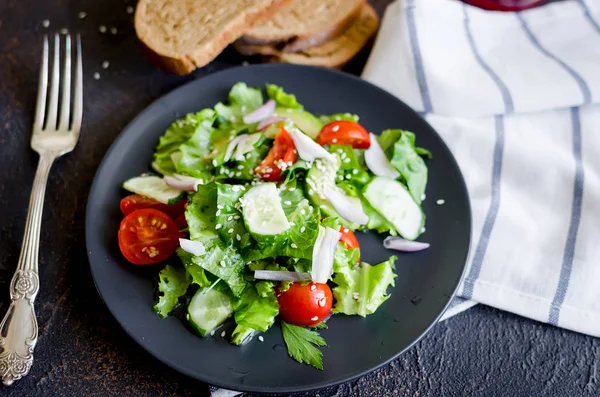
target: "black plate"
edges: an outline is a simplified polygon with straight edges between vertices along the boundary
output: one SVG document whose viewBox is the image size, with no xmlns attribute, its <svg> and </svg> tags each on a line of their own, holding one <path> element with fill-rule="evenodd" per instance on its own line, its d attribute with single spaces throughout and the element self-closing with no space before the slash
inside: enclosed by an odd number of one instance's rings
<svg viewBox="0 0 600 397">
<path fill-rule="evenodd" d="M 257 392 L 299 392 L 330 386 L 361 376 L 390 361 L 419 340 L 438 319 L 451 299 L 463 272 L 470 243 L 471 216 L 466 187 L 456 162 L 445 144 L 433 129 L 410 108 L 388 93 L 353 76 L 320 68 L 273 64 L 232 68 L 189 83 L 157 100 L 128 125 L 112 146 L 99 168 L 90 192 L 86 216 L 86 239 L 91 269 L 98 291 L 115 318 L 135 341 L 157 358 L 178 371 L 205 382 L 230 389 Z M 434 157 L 428 161 L 429 182 L 423 207 L 427 218 L 427 230 L 419 240 L 431 242 L 431 248 L 423 252 L 399 255 L 397 266 L 398 277 L 390 299 L 368 318 L 338 315 L 328 321 L 329 329 L 319 331 L 330 346 L 323 348 L 324 372 L 288 359 L 279 326 L 275 326 L 265 334 L 263 343 L 256 340 L 243 347 L 233 346 L 221 337 L 202 339 L 193 334 L 176 318 L 161 319 L 152 312 L 154 287 L 152 277 L 159 269 L 129 265 L 120 254 L 117 241 L 117 232 L 122 216 L 119 210 L 119 200 L 124 196 L 120 186 L 124 180 L 148 171 L 155 144 L 170 123 L 188 112 L 197 111 L 226 99 L 231 85 L 241 80 L 252 86 L 262 86 L 266 83 L 278 84 L 297 96 L 309 111 L 323 114 L 346 112 L 359 114 L 361 123 L 370 131 L 379 132 L 388 128 L 401 128 L 415 131 L 419 145 L 431 150 Z M 378 263 L 393 254 L 382 247 L 382 237 L 367 234 L 359 236 L 363 261 Z M 438 198 L 445 199 L 445 205 L 435 205 Z"/>
</svg>

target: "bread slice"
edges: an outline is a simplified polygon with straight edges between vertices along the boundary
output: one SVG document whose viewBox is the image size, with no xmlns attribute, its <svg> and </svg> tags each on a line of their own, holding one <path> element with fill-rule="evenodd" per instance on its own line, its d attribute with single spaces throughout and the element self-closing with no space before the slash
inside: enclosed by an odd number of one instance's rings
<svg viewBox="0 0 600 397">
<path fill-rule="evenodd" d="M 348 28 L 359 14 L 366 0 L 293 0 L 290 5 L 282 9 L 266 21 L 255 25 L 245 33 L 240 40 L 247 44 L 271 44 L 276 45 L 284 52 L 295 52 L 318 45 L 336 37 Z"/>
<path fill-rule="evenodd" d="M 272 61 L 277 62 L 312 65 L 334 68 L 342 67 L 356 55 L 376 32 L 379 25 L 379 20 L 376 12 L 370 5 L 365 4 L 362 8 L 359 16 L 349 28 L 341 35 L 318 46 L 294 53 L 284 52 L 271 45 L 249 45 L 238 42 L 234 43 L 235 48 L 241 53 L 245 55 L 250 55 L 259 54 L 269 56 Z"/>
<path fill-rule="evenodd" d="M 291 1 L 288 0 L 140 0 L 137 6 L 134 21 L 137 36 L 145 46 L 154 61 L 165 70 L 179 74 L 186 74 L 209 63 L 229 44 L 238 38 L 254 24 L 268 18 Z"/>
</svg>

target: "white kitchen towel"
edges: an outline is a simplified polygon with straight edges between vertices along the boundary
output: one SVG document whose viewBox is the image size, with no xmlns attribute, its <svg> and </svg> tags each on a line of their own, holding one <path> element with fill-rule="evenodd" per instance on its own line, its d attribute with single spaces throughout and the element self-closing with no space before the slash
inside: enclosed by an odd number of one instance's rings
<svg viewBox="0 0 600 397">
<path fill-rule="evenodd" d="M 389 91 L 423 114 L 452 150 L 466 179 L 473 212 L 472 248 L 467 270 L 456 300 L 446 314 L 446 318 L 480 302 L 530 318 L 594 336 L 600 336 L 600 0 L 574 0 L 557 2 L 519 13 L 487 12 L 454 0 L 399 0 L 387 8 L 375 46 L 362 77 Z"/>
</svg>

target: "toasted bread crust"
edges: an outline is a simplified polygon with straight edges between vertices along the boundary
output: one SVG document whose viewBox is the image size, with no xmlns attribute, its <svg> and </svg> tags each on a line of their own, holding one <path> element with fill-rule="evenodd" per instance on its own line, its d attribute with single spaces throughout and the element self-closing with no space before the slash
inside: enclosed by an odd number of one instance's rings
<svg viewBox="0 0 600 397">
<path fill-rule="evenodd" d="M 146 22 L 147 8 L 150 0 L 140 0 L 136 9 L 134 24 L 136 33 L 151 61 L 166 71 L 182 75 L 190 73 L 196 68 L 204 66 L 210 62 L 228 46 L 258 21 L 267 19 L 287 4 L 292 0 L 265 0 L 259 1 L 257 6 L 247 10 L 241 10 L 227 25 L 222 31 L 211 40 L 205 43 L 199 43 L 197 48 L 190 48 L 180 52 L 166 50 L 161 48 L 161 43 L 153 35 L 153 25 Z"/>
<path fill-rule="evenodd" d="M 323 32 L 338 29 L 346 25 L 359 14 L 366 0 L 292 0 L 291 4 L 273 15 L 269 20 L 256 24 L 244 34 L 248 44 L 275 44 L 283 42 L 291 42 L 296 39 L 308 39 Z"/>
<path fill-rule="evenodd" d="M 237 40 L 243 45 L 271 45 L 276 50 L 280 50 L 283 52 L 296 52 L 305 50 L 309 48 L 317 46 L 337 37 L 346 31 L 352 24 L 360 14 L 362 9 L 362 5 L 354 10 L 344 18 L 335 22 L 334 24 L 319 32 L 310 35 L 296 36 L 288 40 L 272 42 L 268 40 L 256 39 L 250 36 L 244 35 Z"/>
<path fill-rule="evenodd" d="M 260 54 L 269 57 L 270 61 L 288 63 L 303 64 L 335 68 L 341 67 L 351 60 L 365 45 L 376 32 L 379 25 L 379 19 L 374 9 L 370 5 L 365 4 L 362 9 L 360 15 L 350 27 L 343 33 L 337 37 L 318 46 L 294 53 L 284 52 L 271 45 L 249 45 L 238 42 L 234 43 L 234 47 L 243 55 L 251 55 Z"/>
</svg>

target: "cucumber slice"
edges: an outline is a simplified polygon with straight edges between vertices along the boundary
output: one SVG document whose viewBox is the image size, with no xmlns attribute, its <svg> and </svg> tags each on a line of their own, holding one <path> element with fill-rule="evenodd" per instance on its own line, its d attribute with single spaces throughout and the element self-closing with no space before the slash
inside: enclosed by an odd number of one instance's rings
<svg viewBox="0 0 600 397">
<path fill-rule="evenodd" d="M 324 124 L 316 117 L 310 113 L 306 111 L 302 110 L 297 110 L 289 108 L 278 108 L 274 111 L 277 116 L 289 118 L 302 132 L 309 136 L 313 139 L 315 139 L 321 130 Z"/>
<path fill-rule="evenodd" d="M 256 238 L 272 236 L 281 234 L 288 230 L 290 226 L 281 204 L 281 200 L 275 183 L 260 183 L 251 188 L 241 199 L 243 216 L 246 227 L 251 234 Z"/>
<path fill-rule="evenodd" d="M 365 187 L 364 196 L 375 210 L 394 226 L 394 227 L 405 239 L 414 240 L 420 235 L 425 219 L 425 217 L 420 207 L 415 201 L 405 186 L 398 181 L 385 177 L 376 177 Z"/>
<path fill-rule="evenodd" d="M 129 191 L 155 200 L 164 204 L 169 204 L 174 202 L 182 195 L 182 191 L 173 188 L 166 184 L 164 180 L 157 176 L 138 176 L 140 177 L 135 177 L 128 180 L 123 183 L 123 188 Z"/>
<path fill-rule="evenodd" d="M 210 333 L 232 315 L 233 311 L 233 307 L 230 299 L 226 294 L 215 289 L 203 288 L 198 290 L 192 298 L 188 306 L 188 319 L 192 327 L 202 336 L 210 335 Z"/>
</svg>

